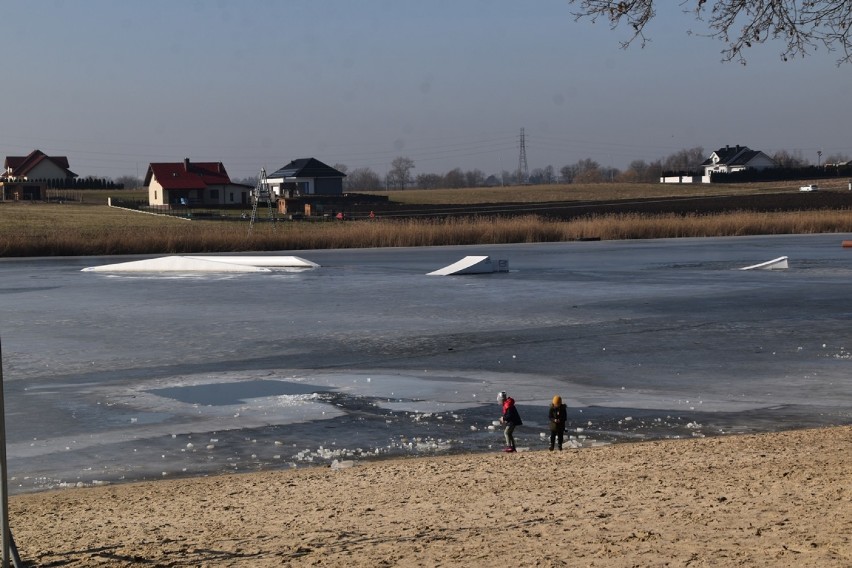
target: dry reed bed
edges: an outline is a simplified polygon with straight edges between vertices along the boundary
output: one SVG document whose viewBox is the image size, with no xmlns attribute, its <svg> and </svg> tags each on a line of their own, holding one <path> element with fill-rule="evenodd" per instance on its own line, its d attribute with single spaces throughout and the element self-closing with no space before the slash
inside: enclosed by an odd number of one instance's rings
<svg viewBox="0 0 852 568">
<path fill-rule="evenodd" d="M 476 217 L 469 218 L 386 220 L 313 223 L 294 222 L 258 223 L 250 230 L 247 222 L 196 222 L 100 209 L 83 208 L 90 217 L 77 217 L 72 221 L 55 220 L 49 228 L 27 223 L 26 219 L 5 220 L 0 226 L 0 256 L 37 256 L 155 254 L 322 249 L 332 248 L 397 247 L 549 242 L 596 238 L 610 240 L 661 238 L 852 232 L 852 214 L 846 210 L 769 213 L 740 212 L 712 215 L 653 215 L 625 214 L 593 216 L 567 221 L 546 220 L 533 215 L 513 218 Z"/>
</svg>

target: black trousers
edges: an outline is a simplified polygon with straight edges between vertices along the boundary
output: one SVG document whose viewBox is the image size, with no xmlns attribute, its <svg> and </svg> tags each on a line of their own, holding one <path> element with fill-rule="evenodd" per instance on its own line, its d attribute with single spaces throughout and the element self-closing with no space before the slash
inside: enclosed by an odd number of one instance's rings
<svg viewBox="0 0 852 568">
<path fill-rule="evenodd" d="M 554 443 L 557 442 L 558 444 L 558 449 L 562 450 L 563 443 L 564 431 L 551 431 L 550 440 L 550 449 L 554 449 Z"/>
</svg>

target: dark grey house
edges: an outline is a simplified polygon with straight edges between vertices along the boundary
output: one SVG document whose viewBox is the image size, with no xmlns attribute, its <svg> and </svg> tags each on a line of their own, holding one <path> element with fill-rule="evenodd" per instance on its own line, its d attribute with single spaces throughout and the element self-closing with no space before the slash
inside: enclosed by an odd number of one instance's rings
<svg viewBox="0 0 852 568">
<path fill-rule="evenodd" d="M 347 175 L 335 169 L 314 158 L 304 158 L 291 161 L 285 166 L 268 175 L 267 178 L 270 188 L 274 194 L 280 197 L 293 197 L 311 195 L 343 195 L 343 178 Z"/>
</svg>

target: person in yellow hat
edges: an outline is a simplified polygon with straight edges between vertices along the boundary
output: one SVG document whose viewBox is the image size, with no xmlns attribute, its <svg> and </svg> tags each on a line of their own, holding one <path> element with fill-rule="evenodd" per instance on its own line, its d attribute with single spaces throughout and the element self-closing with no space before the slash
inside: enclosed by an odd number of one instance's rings
<svg viewBox="0 0 852 568">
<path fill-rule="evenodd" d="M 562 450 L 563 440 L 567 419 L 567 406 L 562 401 L 561 396 L 557 395 L 553 397 L 552 402 L 549 408 L 550 440 L 550 445 L 549 450 L 553 452 L 555 443 L 560 451 Z"/>
</svg>

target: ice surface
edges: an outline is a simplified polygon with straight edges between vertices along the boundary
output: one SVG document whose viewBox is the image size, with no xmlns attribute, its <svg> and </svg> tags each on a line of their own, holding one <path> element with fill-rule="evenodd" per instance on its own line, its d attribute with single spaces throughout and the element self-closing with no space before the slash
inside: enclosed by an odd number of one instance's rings
<svg viewBox="0 0 852 568">
<path fill-rule="evenodd" d="M 323 251 L 305 251 L 321 268 L 261 274 L 127 275 L 81 272 L 82 267 L 128 261 L 124 258 L 3 259 L 0 297 L 9 463 L 12 491 L 209 473 L 352 462 L 379 456 L 461 451 L 490 451 L 503 445 L 495 393 L 504 390 L 516 399 L 525 424 L 516 434 L 523 446 L 540 447 L 549 400 L 558 393 L 569 407 L 569 431 L 583 447 L 620 440 L 711 435 L 852 422 L 848 285 L 852 272 L 852 256 L 838 245 L 841 235 L 738 238 Z M 447 277 L 437 287 L 426 271 L 472 253 L 513 259 L 513 271 L 496 278 Z M 756 258 L 777 258 L 781 253 L 797 260 L 787 271 L 739 271 Z"/>
</svg>

